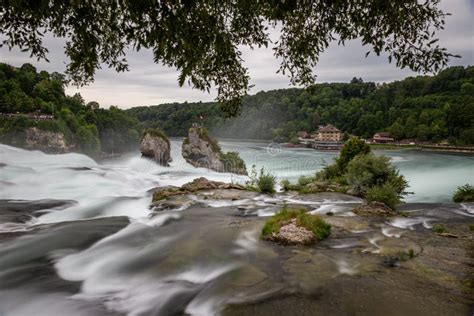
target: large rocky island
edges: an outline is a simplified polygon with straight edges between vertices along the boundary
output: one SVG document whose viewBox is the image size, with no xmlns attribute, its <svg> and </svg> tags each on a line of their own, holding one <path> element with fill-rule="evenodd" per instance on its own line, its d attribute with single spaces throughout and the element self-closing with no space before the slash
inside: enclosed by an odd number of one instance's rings
<svg viewBox="0 0 474 316">
<path fill-rule="evenodd" d="M 182 156 L 186 161 L 196 167 L 207 168 L 219 172 L 229 172 L 238 174 L 247 175 L 245 163 L 240 157 L 237 152 L 231 152 L 223 153 L 216 140 L 210 137 L 206 128 L 202 127 L 197 124 L 195 124 L 189 129 L 187 138 L 183 141 L 182 150 Z"/>
<path fill-rule="evenodd" d="M 167 137 L 160 130 L 156 129 L 147 129 L 143 134 L 142 139 L 140 143 L 140 149 L 142 156 L 150 158 L 154 160 L 158 163 L 164 166 L 168 166 L 169 161 L 171 160 L 170 153 L 170 143 Z"/>
</svg>

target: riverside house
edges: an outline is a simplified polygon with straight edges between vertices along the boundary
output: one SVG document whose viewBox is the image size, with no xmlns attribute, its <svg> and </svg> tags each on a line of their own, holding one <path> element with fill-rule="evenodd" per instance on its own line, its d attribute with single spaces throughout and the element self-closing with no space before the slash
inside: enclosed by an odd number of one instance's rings
<svg viewBox="0 0 474 316">
<path fill-rule="evenodd" d="M 342 147 L 343 143 L 342 144 L 343 133 L 339 129 L 332 125 L 329 124 L 325 126 L 320 126 L 314 133 L 310 134 L 306 132 L 301 131 L 297 133 L 299 139 L 299 143 L 316 149 L 325 150 L 338 150 Z"/>
<path fill-rule="evenodd" d="M 317 136 L 316 140 L 318 141 L 329 142 L 339 142 L 341 141 L 343 136 L 341 131 L 337 128 L 334 126 L 330 124 L 327 125 L 319 128 L 317 132 Z"/>
<path fill-rule="evenodd" d="M 383 144 L 392 143 L 394 142 L 394 138 L 391 137 L 390 133 L 386 132 L 380 132 L 373 135 L 372 143 L 379 144 Z"/>
</svg>

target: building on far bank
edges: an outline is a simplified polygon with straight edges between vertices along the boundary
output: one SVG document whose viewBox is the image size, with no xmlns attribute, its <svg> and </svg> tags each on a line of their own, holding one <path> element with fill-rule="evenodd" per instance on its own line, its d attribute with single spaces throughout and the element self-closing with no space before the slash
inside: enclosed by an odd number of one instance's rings
<svg viewBox="0 0 474 316">
<path fill-rule="evenodd" d="M 297 133 L 299 139 L 299 143 L 315 149 L 326 150 L 339 150 L 343 145 L 342 141 L 343 137 L 343 133 L 338 129 L 331 124 L 324 126 L 319 126 L 317 130 L 310 134 L 306 132 L 301 131 Z"/>
<path fill-rule="evenodd" d="M 372 141 L 374 143 L 379 144 L 392 143 L 394 142 L 394 138 L 391 137 L 390 133 L 386 132 L 379 132 L 375 134 L 374 135 Z"/>
<path fill-rule="evenodd" d="M 338 129 L 332 125 L 329 124 L 325 126 L 320 128 L 319 128 L 317 132 L 317 136 L 316 140 L 318 141 L 327 142 L 339 142 L 342 140 L 343 136 L 342 132 Z"/>
</svg>

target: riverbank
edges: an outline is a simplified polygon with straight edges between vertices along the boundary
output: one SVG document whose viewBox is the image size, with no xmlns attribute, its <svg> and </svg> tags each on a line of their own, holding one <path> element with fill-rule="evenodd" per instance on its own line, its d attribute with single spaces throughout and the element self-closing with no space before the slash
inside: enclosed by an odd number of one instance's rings
<svg viewBox="0 0 474 316">
<path fill-rule="evenodd" d="M 432 151 L 444 153 L 457 153 L 474 154 L 474 147 L 466 147 L 452 146 L 430 145 L 409 145 L 387 144 L 369 144 L 373 150 L 411 150 Z"/>
</svg>

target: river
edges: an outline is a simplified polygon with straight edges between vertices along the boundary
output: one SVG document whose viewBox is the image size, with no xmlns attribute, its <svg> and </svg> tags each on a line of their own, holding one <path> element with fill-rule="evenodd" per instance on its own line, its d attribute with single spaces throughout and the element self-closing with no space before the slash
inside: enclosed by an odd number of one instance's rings
<svg viewBox="0 0 474 316">
<path fill-rule="evenodd" d="M 154 214 L 150 210 L 151 194 L 147 191 L 157 186 L 180 185 L 202 175 L 212 180 L 242 182 L 247 178 L 195 168 L 185 163 L 180 154 L 180 139 L 172 139 L 172 166 L 162 167 L 133 153 L 99 163 L 81 154 L 48 155 L 37 151 L 28 151 L 0 144 L 0 315 L 172 315 L 184 313 L 195 315 L 222 314 L 224 306 L 254 302 L 283 293 L 290 293 L 284 307 L 290 308 L 296 292 L 310 295 L 294 304 L 302 304 L 307 308 L 321 308 L 320 313 L 335 312 L 330 300 L 339 299 L 339 276 L 347 277 L 373 270 L 379 263 L 379 258 L 354 255 L 354 249 L 377 253 L 384 247 L 382 240 L 403 241 L 400 236 L 416 227 L 427 228 L 442 218 L 423 213 L 410 221 L 401 218 L 367 227 L 352 229 L 354 236 L 335 239 L 315 248 L 300 250 L 291 258 L 281 250 L 258 240 L 258 234 L 263 218 L 274 213 L 284 202 L 305 205 L 321 215 L 323 210 L 339 211 L 343 220 L 351 218 L 351 206 L 361 200 L 333 195 L 322 195 L 309 199 L 285 195 L 271 197 L 247 193 L 235 200 L 193 196 L 183 202 L 183 208 Z M 414 194 L 406 198 L 408 202 L 448 202 L 455 187 L 474 180 L 474 156 L 411 151 L 376 152 L 389 156 L 408 180 Z M 238 151 L 249 166 L 263 167 L 281 179 L 296 180 L 299 176 L 313 173 L 332 161 L 336 154 L 305 149 L 284 149 L 275 144 L 260 142 L 235 142 L 221 141 L 222 149 Z M 413 297 L 400 295 L 406 302 L 400 305 L 375 289 L 367 296 L 366 313 L 386 314 L 385 307 L 399 313 L 418 311 Z M 317 307 L 310 298 L 316 286 L 328 285 L 332 297 Z M 449 212 L 455 220 L 471 219 L 473 215 L 453 204 L 433 205 Z M 434 307 L 443 312 L 464 311 L 466 305 L 462 299 L 458 305 L 447 302 Z M 271 304 L 258 310 L 258 314 L 275 314 L 279 307 Z M 225 310 L 229 314 L 255 314 L 252 306 L 242 310 Z M 316 270 L 308 270 L 307 262 L 318 262 Z M 355 289 L 361 284 L 348 282 L 346 287 Z M 421 313 L 428 315 L 433 311 L 425 306 Z M 347 309 L 356 313 L 357 306 Z M 409 249 L 422 249 L 416 245 Z"/>
</svg>

